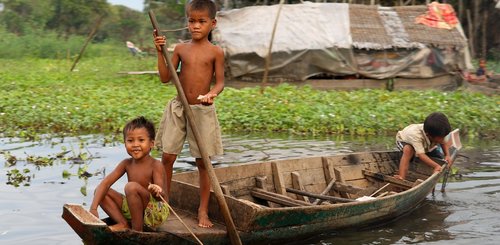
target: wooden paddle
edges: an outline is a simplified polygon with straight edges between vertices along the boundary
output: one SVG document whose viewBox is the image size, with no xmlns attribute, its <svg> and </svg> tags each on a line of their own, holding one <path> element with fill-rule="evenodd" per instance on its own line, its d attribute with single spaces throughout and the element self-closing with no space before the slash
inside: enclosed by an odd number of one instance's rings
<svg viewBox="0 0 500 245">
<path fill-rule="evenodd" d="M 162 55 L 166 62 L 173 79 L 172 82 L 175 86 L 187 117 L 190 126 L 192 130 L 203 160 L 203 164 L 207 170 L 212 186 L 214 192 L 225 221 L 228 234 L 232 244 L 242 244 L 233 221 L 218 180 L 215 174 L 203 139 L 202 138 L 196 125 L 193 113 L 190 107 L 179 79 L 176 71 L 167 52 L 165 47 L 161 46 Z M 149 11 L 149 16 L 154 29 L 158 31 L 160 30 L 154 14 L 152 10 Z"/>
</svg>

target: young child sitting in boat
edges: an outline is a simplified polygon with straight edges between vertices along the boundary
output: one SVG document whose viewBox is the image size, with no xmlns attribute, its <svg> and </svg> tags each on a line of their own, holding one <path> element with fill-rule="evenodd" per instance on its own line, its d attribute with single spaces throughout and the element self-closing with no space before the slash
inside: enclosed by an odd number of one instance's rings
<svg viewBox="0 0 500 245">
<path fill-rule="evenodd" d="M 443 113 L 438 112 L 434 112 L 428 115 L 423 124 L 412 124 L 399 131 L 396 136 L 396 142 L 398 149 L 402 151 L 403 154 L 400 160 L 399 171 L 398 175 L 395 175 L 396 178 L 405 179 L 410 163 L 416 155 L 419 159 L 425 164 L 433 168 L 435 173 L 441 171 L 441 166 L 429 157 L 432 156 L 438 156 L 444 154 L 444 158 L 450 167 L 452 163 L 452 158 L 450 157 L 448 145 L 445 142 L 445 137 L 450 133 L 451 129 L 448 119 Z M 440 147 L 443 153 L 439 152 L 439 147 Z"/>
<path fill-rule="evenodd" d="M 466 74 L 465 76 L 468 81 L 472 83 L 477 83 L 488 82 L 492 75 L 493 75 L 492 72 L 488 71 L 487 70 L 486 60 L 482 59 L 479 62 L 479 66 L 475 73 L 470 74 Z"/>
<path fill-rule="evenodd" d="M 89 211 L 98 218 L 97 206 L 100 206 L 116 224 L 109 227 L 113 230 L 121 230 L 130 228 L 129 221 L 133 230 L 142 231 L 144 225 L 153 228 L 164 222 L 170 213 L 167 205 L 161 201 L 165 198 L 162 188 L 164 183 L 164 168 L 161 162 L 150 156 L 150 151 L 154 147 L 155 129 L 153 123 L 143 117 L 139 117 L 127 123 L 123 130 L 126 151 L 132 157 L 122 160 L 111 173 L 105 177 L 95 190 L 94 197 Z M 125 196 L 109 187 L 125 174 L 127 174 L 128 182 L 124 188 Z"/>
</svg>

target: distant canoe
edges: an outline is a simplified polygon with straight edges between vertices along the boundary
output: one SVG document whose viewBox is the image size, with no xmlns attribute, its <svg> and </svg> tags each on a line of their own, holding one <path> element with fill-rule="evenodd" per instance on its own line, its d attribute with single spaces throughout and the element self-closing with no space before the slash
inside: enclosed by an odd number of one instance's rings
<svg viewBox="0 0 500 245">
<path fill-rule="evenodd" d="M 344 154 L 340 155 L 279 160 L 235 165 L 214 169 L 220 183 L 233 219 L 243 244 L 252 244 L 275 243 L 306 238 L 319 233 L 380 223 L 394 219 L 417 208 L 420 204 L 434 188 L 444 171 L 432 174 L 432 170 L 422 163 L 411 164 L 407 180 L 401 180 L 391 177 L 397 172 L 401 153 L 396 151 L 385 151 Z M 191 244 L 195 241 L 174 215 L 154 232 L 138 232 L 130 230 L 119 232 L 111 232 L 106 223 L 96 218 L 80 205 L 65 204 L 62 216 L 83 240 L 85 244 Z M 209 208 L 210 216 L 215 225 L 210 229 L 197 227 L 196 216 L 199 202 L 198 171 L 175 174 L 171 189 L 170 204 L 204 244 L 229 244 L 223 217 L 219 210 L 216 198 L 212 192 Z M 358 201 L 362 197 L 369 200 Z"/>
<path fill-rule="evenodd" d="M 480 82 L 472 82 L 465 80 L 463 82 L 463 87 L 464 87 L 466 91 L 483 93 L 483 94 L 491 96 L 494 95 L 500 95 L 500 80 L 496 80 L 495 82 L 490 81 Z"/>
</svg>

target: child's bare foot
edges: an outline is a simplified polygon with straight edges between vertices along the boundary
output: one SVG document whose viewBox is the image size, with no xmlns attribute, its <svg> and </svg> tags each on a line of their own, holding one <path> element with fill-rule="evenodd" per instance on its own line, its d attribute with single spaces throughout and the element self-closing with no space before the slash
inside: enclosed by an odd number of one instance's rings
<svg viewBox="0 0 500 245">
<path fill-rule="evenodd" d="M 437 166 L 436 168 L 435 166 L 433 173 L 440 172 L 442 168 L 441 166 Z"/>
<path fill-rule="evenodd" d="M 404 180 L 404 178 L 399 175 L 394 175 L 393 177 L 397 179 Z"/>
<path fill-rule="evenodd" d="M 115 231 L 122 231 L 130 228 L 128 226 L 127 224 L 114 224 L 116 225 L 109 226 L 110 230 Z"/>
<path fill-rule="evenodd" d="M 213 226 L 213 224 L 210 220 L 207 213 L 199 211 L 198 214 L 198 222 L 199 220 L 198 226 L 204 228 L 209 228 Z"/>
</svg>

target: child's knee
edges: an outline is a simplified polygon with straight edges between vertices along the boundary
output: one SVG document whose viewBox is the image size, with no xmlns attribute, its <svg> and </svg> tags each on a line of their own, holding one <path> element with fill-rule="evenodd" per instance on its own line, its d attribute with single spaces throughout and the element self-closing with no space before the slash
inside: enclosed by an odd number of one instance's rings
<svg viewBox="0 0 500 245">
<path fill-rule="evenodd" d="M 129 183 L 125 184 L 124 190 L 126 195 L 129 195 L 131 193 L 137 193 L 139 190 L 139 188 L 143 188 L 139 183 L 135 182 L 127 182 Z"/>
</svg>

